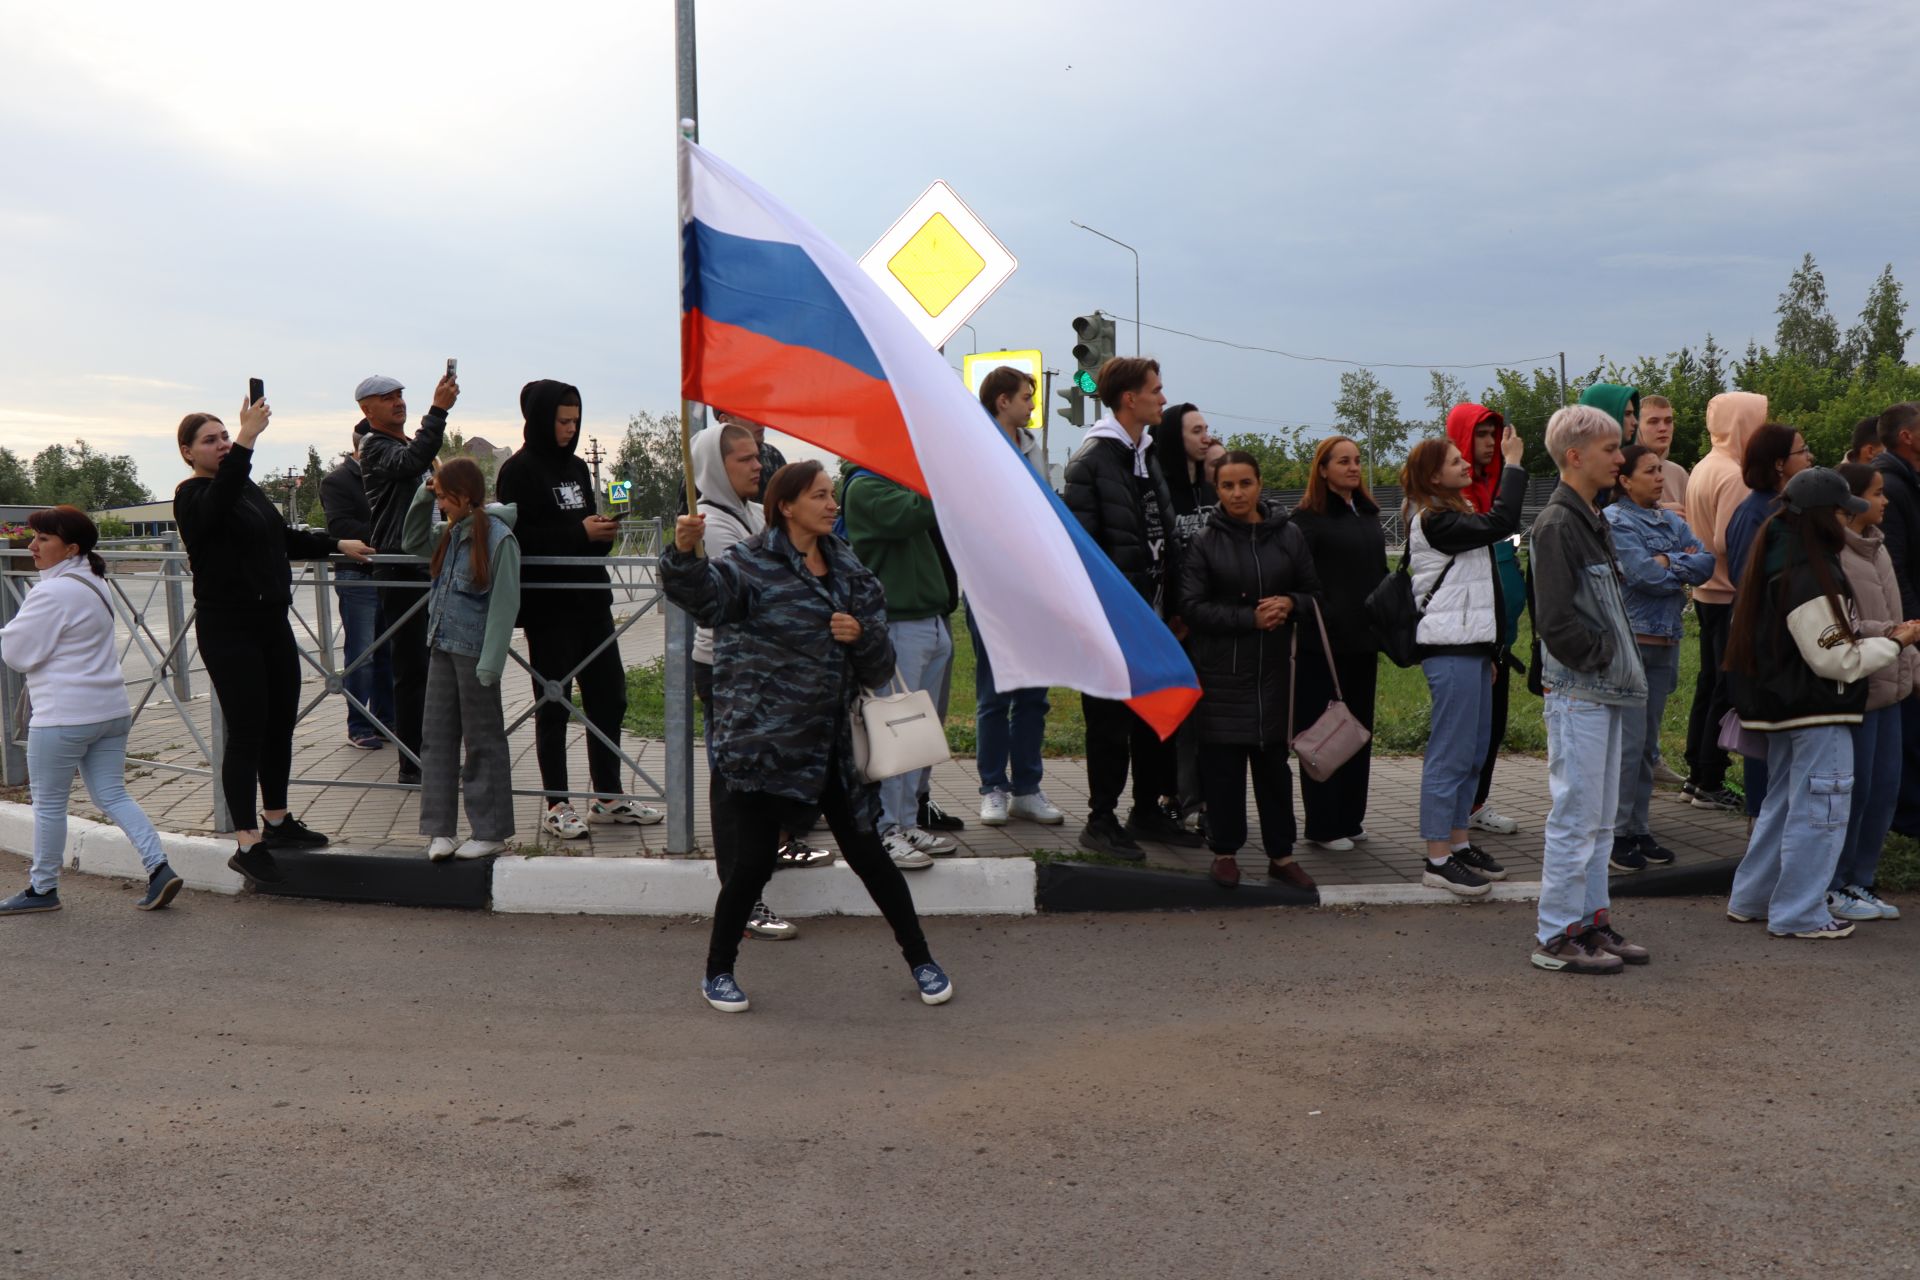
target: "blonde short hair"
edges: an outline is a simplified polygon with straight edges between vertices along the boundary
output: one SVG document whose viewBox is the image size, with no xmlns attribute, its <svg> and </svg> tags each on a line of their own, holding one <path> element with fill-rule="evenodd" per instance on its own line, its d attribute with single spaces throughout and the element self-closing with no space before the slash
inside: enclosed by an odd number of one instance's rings
<svg viewBox="0 0 1920 1280">
<path fill-rule="evenodd" d="M 1564 468 L 1568 450 L 1586 447 L 1596 440 L 1611 436 L 1618 438 L 1622 431 L 1621 424 L 1606 412 L 1590 405 L 1571 405 L 1556 411 L 1548 422 L 1545 435 L 1545 445 L 1550 458 L 1556 468 Z"/>
</svg>

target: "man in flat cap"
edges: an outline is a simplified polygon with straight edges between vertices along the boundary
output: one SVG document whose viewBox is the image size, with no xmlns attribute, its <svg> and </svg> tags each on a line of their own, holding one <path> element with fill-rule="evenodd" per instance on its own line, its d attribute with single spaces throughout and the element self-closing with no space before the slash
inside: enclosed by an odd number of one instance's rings
<svg viewBox="0 0 1920 1280">
<path fill-rule="evenodd" d="M 437 383 L 430 408 L 411 439 L 405 432 L 406 410 L 403 385 L 393 378 L 377 375 L 363 380 L 354 391 L 366 426 L 360 449 L 360 466 L 372 514 L 370 542 L 383 554 L 401 554 L 401 531 L 406 510 L 442 445 L 449 410 L 457 400 L 460 387 L 451 371 Z M 420 747 L 428 667 L 426 610 L 422 607 L 390 639 L 396 736 L 417 757 Z M 394 584 L 421 584 L 420 589 L 392 584 L 379 589 L 378 631 L 383 632 L 424 597 L 428 576 L 424 567 L 383 565 L 374 568 L 375 579 Z M 402 757 L 398 778 L 402 784 L 420 782 L 419 768 Z"/>
</svg>

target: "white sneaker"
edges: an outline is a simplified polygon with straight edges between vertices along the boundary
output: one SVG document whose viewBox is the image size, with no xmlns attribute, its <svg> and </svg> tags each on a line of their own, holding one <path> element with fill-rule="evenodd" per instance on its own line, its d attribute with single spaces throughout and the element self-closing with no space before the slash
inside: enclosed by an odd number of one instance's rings
<svg viewBox="0 0 1920 1280">
<path fill-rule="evenodd" d="M 1364 843 L 1370 840 L 1370 834 L 1364 829 L 1353 834 L 1350 838 L 1357 843 Z"/>
<path fill-rule="evenodd" d="M 1838 891 L 1829 892 L 1826 897 L 1828 909 L 1833 917 L 1847 921 L 1867 921 L 1880 919 L 1882 914 L 1878 906 L 1864 900 L 1858 896 L 1860 891 L 1851 885 Z"/>
<path fill-rule="evenodd" d="M 895 865 L 902 869 L 922 869 L 932 866 L 933 860 L 929 854 L 914 846 L 909 840 L 906 833 L 897 828 L 883 837 L 883 846 Z"/>
<path fill-rule="evenodd" d="M 429 859 L 436 862 L 448 860 L 455 854 L 456 842 L 452 837 L 442 836 L 432 837 L 427 850 L 427 855 Z"/>
<path fill-rule="evenodd" d="M 503 842 L 476 839 L 468 839 L 454 851 L 453 856 L 459 859 L 476 859 L 499 854 L 507 851 L 507 845 Z"/>
<path fill-rule="evenodd" d="M 547 810 L 542 819 L 543 829 L 558 838 L 572 840 L 588 835 L 588 827 L 568 802 Z"/>
<path fill-rule="evenodd" d="M 1304 841 L 1305 843 L 1312 844 L 1329 851 L 1336 852 L 1345 852 L 1350 851 L 1355 847 L 1353 839 L 1343 837 L 1328 841 Z"/>
<path fill-rule="evenodd" d="M 1877 909 L 1881 919 L 1895 920 L 1900 918 L 1900 910 L 1897 906 L 1878 897 L 1871 888 L 1850 885 L 1847 890 L 1858 900 Z"/>
<path fill-rule="evenodd" d="M 990 826 L 1004 826 L 1008 820 L 1009 816 L 1010 797 L 1008 791 L 996 789 L 982 795 L 979 812 L 979 819 L 982 824 Z"/>
<path fill-rule="evenodd" d="M 941 856 L 953 853 L 958 846 L 952 839 L 916 827 L 904 829 L 902 833 L 904 837 L 914 848 L 931 855 Z"/>
<path fill-rule="evenodd" d="M 663 821 L 665 814 L 652 806 L 631 801 L 619 801 L 609 805 L 597 800 L 590 805 L 588 820 L 594 823 L 637 825 L 654 825 Z"/>
<path fill-rule="evenodd" d="M 1514 834 L 1519 830 L 1517 822 L 1499 813 L 1489 803 L 1471 814 L 1468 826 L 1497 834 Z"/>
<path fill-rule="evenodd" d="M 1029 795 L 1019 795 L 1012 797 L 1010 808 L 1012 816 L 1045 825 L 1058 825 L 1064 822 L 1065 814 L 1047 800 L 1043 792 L 1037 791 Z"/>
</svg>

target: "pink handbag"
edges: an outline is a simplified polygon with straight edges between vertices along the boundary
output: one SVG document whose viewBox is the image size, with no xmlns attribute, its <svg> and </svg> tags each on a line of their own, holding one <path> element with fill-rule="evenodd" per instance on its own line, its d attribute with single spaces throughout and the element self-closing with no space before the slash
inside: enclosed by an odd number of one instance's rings
<svg viewBox="0 0 1920 1280">
<path fill-rule="evenodd" d="M 1334 699 L 1312 725 L 1292 737 L 1290 744 L 1298 759 L 1303 773 L 1317 781 L 1325 782 L 1369 743 L 1372 733 L 1346 708 L 1328 635 L 1318 601 L 1314 599 L 1313 604 L 1323 648 L 1334 685 Z M 1296 625 L 1290 658 L 1289 687 L 1289 727 L 1292 723 L 1294 691 L 1298 660 L 1298 630 Z"/>
</svg>

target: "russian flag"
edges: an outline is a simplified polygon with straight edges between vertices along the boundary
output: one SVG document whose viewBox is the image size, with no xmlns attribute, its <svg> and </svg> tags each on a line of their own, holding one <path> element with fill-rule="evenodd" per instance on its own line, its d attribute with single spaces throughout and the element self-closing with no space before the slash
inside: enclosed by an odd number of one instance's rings
<svg viewBox="0 0 1920 1280">
<path fill-rule="evenodd" d="M 687 399 L 765 422 L 928 496 L 1002 688 L 1063 686 L 1127 703 L 1165 738 L 1199 700 L 1197 677 L 1179 643 L 1000 430 L 948 365 L 851 258 L 768 193 L 696 143 L 680 140 L 680 195 L 683 244 L 683 394 Z"/>
</svg>

